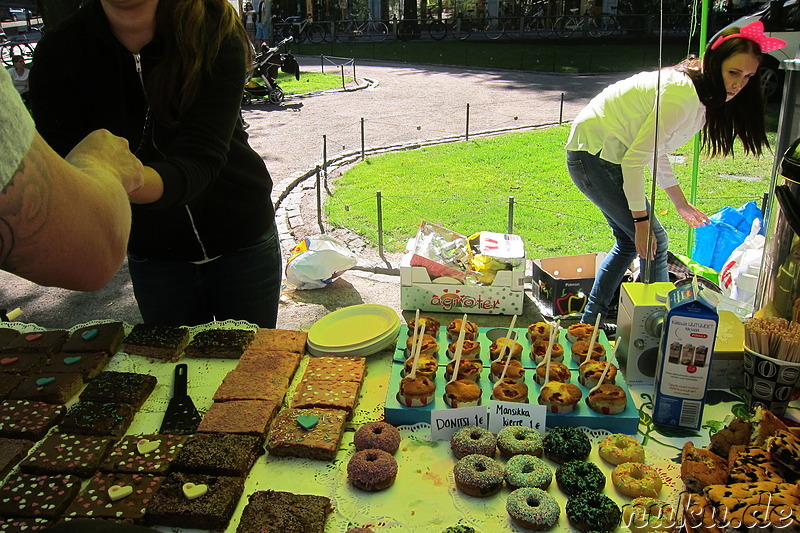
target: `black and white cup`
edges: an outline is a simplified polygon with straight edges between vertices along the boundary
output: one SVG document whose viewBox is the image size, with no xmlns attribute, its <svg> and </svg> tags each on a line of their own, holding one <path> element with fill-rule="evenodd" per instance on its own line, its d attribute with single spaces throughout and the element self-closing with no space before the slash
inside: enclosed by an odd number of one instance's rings
<svg viewBox="0 0 800 533">
<path fill-rule="evenodd" d="M 794 389 L 800 379 L 800 363 L 785 361 L 757 353 L 745 347 L 743 364 L 744 368 L 744 385 L 746 398 L 751 408 L 761 406 L 780 416 L 784 413 L 788 404 L 791 400 Z"/>
</svg>

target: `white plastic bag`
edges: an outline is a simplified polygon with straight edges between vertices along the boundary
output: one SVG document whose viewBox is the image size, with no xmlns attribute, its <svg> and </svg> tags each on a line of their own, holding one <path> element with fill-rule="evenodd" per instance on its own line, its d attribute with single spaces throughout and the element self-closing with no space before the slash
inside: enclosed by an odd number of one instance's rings
<svg viewBox="0 0 800 533">
<path fill-rule="evenodd" d="M 326 287 L 342 274 L 357 264 L 357 260 L 354 254 L 341 243 L 334 238 L 324 235 L 320 235 L 306 238 L 295 246 L 292 250 L 286 266 L 286 281 L 298 289 L 316 289 Z"/>
<path fill-rule="evenodd" d="M 737 307 L 743 312 L 749 315 L 753 311 L 757 280 L 764 251 L 765 237 L 758 234 L 761 228 L 760 219 L 755 219 L 752 223 L 750 233 L 742 244 L 735 248 L 720 270 L 719 281 L 724 295 L 734 301 L 738 302 Z"/>
</svg>

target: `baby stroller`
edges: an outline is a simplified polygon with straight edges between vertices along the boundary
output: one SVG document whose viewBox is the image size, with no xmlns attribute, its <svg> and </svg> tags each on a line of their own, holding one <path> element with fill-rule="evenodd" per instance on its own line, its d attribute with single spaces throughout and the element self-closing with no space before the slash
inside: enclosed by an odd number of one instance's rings
<svg viewBox="0 0 800 533">
<path fill-rule="evenodd" d="M 266 100 L 273 104 L 280 104 L 284 99 L 284 92 L 276 82 L 279 68 L 286 73 L 295 74 L 296 79 L 300 80 L 300 72 L 299 65 L 291 53 L 279 53 L 280 48 L 294 39 L 290 36 L 282 40 L 273 47 L 263 44 L 261 50 L 254 58 L 253 76 L 245 84 L 243 99 L 243 104 L 248 105 L 252 103 L 254 98 L 261 100 Z"/>
</svg>

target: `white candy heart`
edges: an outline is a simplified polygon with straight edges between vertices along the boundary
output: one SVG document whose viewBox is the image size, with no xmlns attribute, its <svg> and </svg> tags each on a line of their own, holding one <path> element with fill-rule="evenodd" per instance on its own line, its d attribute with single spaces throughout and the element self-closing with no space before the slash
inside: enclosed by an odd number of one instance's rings
<svg viewBox="0 0 800 533">
<path fill-rule="evenodd" d="M 182 488 L 183 492 L 187 499 L 192 500 L 200 497 L 207 493 L 209 487 L 205 484 L 195 484 L 190 482 L 186 482 Z"/>
<path fill-rule="evenodd" d="M 114 485 L 108 489 L 108 495 L 112 501 L 116 501 L 126 497 L 133 493 L 133 487 L 130 486 Z"/>
<path fill-rule="evenodd" d="M 154 440 L 142 439 L 137 442 L 137 449 L 140 454 L 147 454 L 152 452 L 156 450 L 160 445 L 160 440 Z"/>
</svg>

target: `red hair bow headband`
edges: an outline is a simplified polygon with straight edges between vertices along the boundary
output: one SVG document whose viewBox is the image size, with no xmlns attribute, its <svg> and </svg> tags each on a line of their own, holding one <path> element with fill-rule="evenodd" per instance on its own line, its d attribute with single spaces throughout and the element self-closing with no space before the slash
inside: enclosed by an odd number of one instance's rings
<svg viewBox="0 0 800 533">
<path fill-rule="evenodd" d="M 762 54 L 785 47 L 787 44 L 784 40 L 766 36 L 764 33 L 764 27 L 762 21 L 755 21 L 741 28 L 740 32 L 722 37 L 716 40 L 711 46 L 711 50 L 715 49 L 724 41 L 734 38 L 744 38 L 756 42 L 760 46 Z"/>
</svg>

